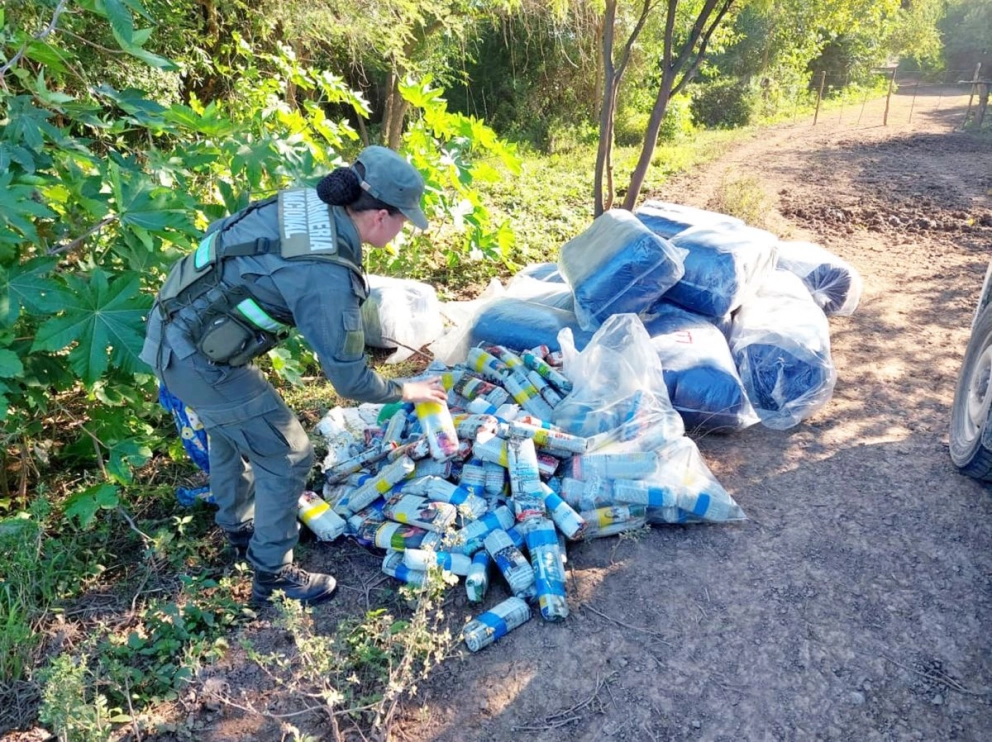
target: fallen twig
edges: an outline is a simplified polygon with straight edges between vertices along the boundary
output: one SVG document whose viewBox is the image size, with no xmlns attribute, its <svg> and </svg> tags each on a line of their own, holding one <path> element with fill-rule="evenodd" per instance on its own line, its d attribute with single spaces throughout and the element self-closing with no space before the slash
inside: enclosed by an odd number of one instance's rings
<svg viewBox="0 0 992 742">
<path fill-rule="evenodd" d="M 587 608 L 603 618 L 626 628 L 656 637 L 659 641 L 667 646 L 673 646 L 672 643 L 660 638 L 661 634 L 652 630 L 647 629 L 631 625 L 610 616 L 598 610 L 588 603 L 582 603 L 579 608 Z"/>
<path fill-rule="evenodd" d="M 977 690 L 972 690 L 963 686 L 959 683 L 942 672 L 921 670 L 903 664 L 884 654 L 880 656 L 884 659 L 900 668 L 920 675 L 928 679 L 933 680 L 951 689 L 968 695 L 979 696 L 989 695 L 992 691 L 988 689 Z"/>
<path fill-rule="evenodd" d="M 514 731 L 543 731 L 557 728 L 582 719 L 582 716 L 576 713 L 588 707 L 598 696 L 603 687 L 607 685 L 612 678 L 617 675 L 617 670 L 601 678 L 597 673 L 596 685 L 590 696 L 584 700 L 568 708 L 546 717 L 544 725 L 537 725 L 517 726 L 513 727 Z"/>
</svg>

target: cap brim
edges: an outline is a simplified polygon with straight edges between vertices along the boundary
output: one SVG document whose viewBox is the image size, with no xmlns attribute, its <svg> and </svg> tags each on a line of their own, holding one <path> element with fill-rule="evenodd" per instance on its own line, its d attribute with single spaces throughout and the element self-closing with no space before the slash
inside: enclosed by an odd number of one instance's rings
<svg viewBox="0 0 992 742">
<path fill-rule="evenodd" d="M 428 227 L 428 221 L 423 211 L 418 206 L 413 208 L 407 208 L 399 210 L 417 227 L 422 230 L 426 230 Z"/>
</svg>

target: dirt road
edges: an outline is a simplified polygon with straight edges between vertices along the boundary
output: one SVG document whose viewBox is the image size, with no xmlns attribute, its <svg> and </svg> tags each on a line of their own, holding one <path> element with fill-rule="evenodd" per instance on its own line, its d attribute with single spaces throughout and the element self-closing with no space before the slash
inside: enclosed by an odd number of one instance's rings
<svg viewBox="0 0 992 742">
<path fill-rule="evenodd" d="M 447 662 L 404 710 L 399 728 L 405 739 L 444 742 L 523 740 L 980 740 L 992 738 L 992 498 L 982 485 L 958 475 L 947 455 L 947 426 L 954 385 L 992 243 L 992 143 L 959 132 L 967 97 L 893 98 L 888 127 L 881 126 L 882 103 L 869 104 L 856 124 L 856 110 L 823 115 L 815 128 L 808 120 L 766 131 L 705 169 L 667 187 L 660 197 L 706 207 L 727 177 L 754 177 L 769 201 L 767 227 L 781 236 L 819 242 L 856 265 L 865 279 L 865 295 L 855 316 L 832 319 L 833 357 L 840 376 L 832 402 L 813 418 L 787 432 L 757 428 L 697 441 L 710 467 L 750 517 L 741 525 L 657 527 L 640 540 L 605 539 L 569 549 L 571 617 L 561 626 L 534 620 L 481 653 Z"/>
</svg>

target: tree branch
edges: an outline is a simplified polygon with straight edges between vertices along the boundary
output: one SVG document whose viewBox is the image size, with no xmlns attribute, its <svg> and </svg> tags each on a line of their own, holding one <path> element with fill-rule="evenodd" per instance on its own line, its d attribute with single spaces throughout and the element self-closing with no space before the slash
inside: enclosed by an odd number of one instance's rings
<svg viewBox="0 0 992 742">
<path fill-rule="evenodd" d="M 69 252 L 76 248 L 92 235 L 118 220 L 118 215 L 112 215 L 105 218 L 93 226 L 80 236 L 70 242 L 55 246 L 47 250 L 47 255 L 52 255 Z"/>
<path fill-rule="evenodd" d="M 68 0 L 60 0 L 53 12 L 52 18 L 47 27 L 32 38 L 32 41 L 39 41 L 44 39 L 54 31 L 59 17 L 64 10 Z M 4 81 L 5 74 L 16 65 L 24 54 L 30 42 L 25 42 L 13 57 L 4 65 L 0 69 L 0 84 L 6 89 L 6 84 Z"/>
</svg>

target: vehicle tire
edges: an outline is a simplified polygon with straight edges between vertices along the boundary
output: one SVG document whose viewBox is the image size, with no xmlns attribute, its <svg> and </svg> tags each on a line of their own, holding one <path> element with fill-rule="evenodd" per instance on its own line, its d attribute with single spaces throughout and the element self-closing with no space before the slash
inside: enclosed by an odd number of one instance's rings
<svg viewBox="0 0 992 742">
<path fill-rule="evenodd" d="M 983 481 L 992 481 L 992 451 L 983 440 L 983 433 L 989 421 L 992 404 L 992 305 L 988 305 L 979 314 L 974 324 L 959 376 L 952 408 L 949 441 L 950 456 L 954 464 L 966 475 Z"/>
</svg>

